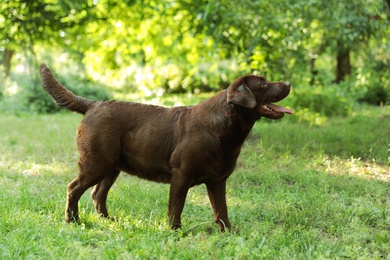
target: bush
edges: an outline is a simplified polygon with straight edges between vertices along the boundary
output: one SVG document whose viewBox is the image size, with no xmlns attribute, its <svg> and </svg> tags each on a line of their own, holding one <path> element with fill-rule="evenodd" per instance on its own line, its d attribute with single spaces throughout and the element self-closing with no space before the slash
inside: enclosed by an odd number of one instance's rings
<svg viewBox="0 0 390 260">
<path fill-rule="evenodd" d="M 58 76 L 58 81 L 60 82 L 76 95 L 85 97 L 94 100 L 105 100 L 112 99 L 112 96 L 107 89 L 90 81 L 84 79 L 68 78 Z M 41 113 L 55 113 L 61 111 L 61 108 L 57 106 L 50 96 L 39 84 L 39 86 L 31 87 L 26 89 L 25 94 L 25 101 L 27 106 L 32 112 Z"/>
<path fill-rule="evenodd" d="M 359 68 L 356 75 L 357 81 L 355 85 L 353 92 L 357 93 L 356 98 L 358 101 L 376 105 L 390 104 L 390 72 L 387 68 L 388 65 L 382 63 L 378 63 L 372 68 Z"/>
<path fill-rule="evenodd" d="M 352 103 L 345 93 L 341 90 L 339 85 L 331 85 L 326 87 L 319 86 L 301 87 L 294 90 L 293 97 L 293 107 L 296 109 L 302 109 L 300 110 L 308 109 L 308 111 L 312 111 L 327 116 L 344 116 L 348 115 L 351 111 L 352 107 Z"/>
<path fill-rule="evenodd" d="M 5 80 L 0 91 L 0 113 L 7 113 L 15 114 L 24 113 L 55 113 L 61 111 L 61 108 L 57 106 L 48 93 L 46 93 L 42 86 L 38 77 L 31 78 L 31 77 L 25 74 L 13 74 Z M 66 86 L 71 91 L 77 95 L 96 100 L 104 100 L 111 99 L 112 97 L 111 93 L 103 86 L 88 80 L 78 78 L 73 76 L 61 77 L 59 75 L 58 80 Z"/>
<path fill-rule="evenodd" d="M 360 101 L 375 105 L 379 105 L 388 103 L 390 99 L 390 97 L 388 93 L 384 87 L 380 85 L 375 85 L 369 88 L 368 88 L 365 94 L 359 101 Z"/>
</svg>

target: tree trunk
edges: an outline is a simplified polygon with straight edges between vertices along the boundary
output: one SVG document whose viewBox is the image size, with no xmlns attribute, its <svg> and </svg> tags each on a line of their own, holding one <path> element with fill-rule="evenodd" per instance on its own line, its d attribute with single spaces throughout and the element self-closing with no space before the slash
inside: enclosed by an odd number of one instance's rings
<svg viewBox="0 0 390 260">
<path fill-rule="evenodd" d="M 339 83 L 345 79 L 345 77 L 351 74 L 350 52 L 350 49 L 347 47 L 339 47 L 337 54 L 337 63 L 336 76 L 335 83 Z"/>
<path fill-rule="evenodd" d="M 312 85 L 315 85 L 316 83 L 318 71 L 315 68 L 315 64 L 316 58 L 310 58 L 309 63 L 309 69 L 311 76 L 310 83 L 308 84 Z"/>
<path fill-rule="evenodd" d="M 5 77 L 8 77 L 10 75 L 11 65 L 11 60 L 14 53 L 14 51 L 9 49 L 5 49 L 3 56 L 4 74 Z"/>
</svg>

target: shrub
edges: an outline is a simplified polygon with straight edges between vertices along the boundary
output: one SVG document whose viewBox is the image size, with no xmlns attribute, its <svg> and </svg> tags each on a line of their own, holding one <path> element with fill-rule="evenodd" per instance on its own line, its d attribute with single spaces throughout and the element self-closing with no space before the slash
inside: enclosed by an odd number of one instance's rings
<svg viewBox="0 0 390 260">
<path fill-rule="evenodd" d="M 359 68 L 357 71 L 355 88 L 350 91 L 357 93 L 356 98 L 359 101 L 375 105 L 390 104 L 390 72 L 387 68 L 388 65 L 382 63 L 378 63 L 372 68 Z"/>
<path fill-rule="evenodd" d="M 57 106 L 50 96 L 45 91 L 41 85 L 40 80 L 37 76 L 32 77 L 26 74 L 14 73 L 11 76 L 2 82 L 0 90 L 0 113 L 9 113 L 13 114 L 26 113 L 30 112 L 43 114 L 44 113 L 55 113 L 61 111 L 61 108 Z M 77 95 L 89 98 L 95 100 L 105 100 L 113 98 L 111 94 L 104 86 L 85 79 L 78 78 L 75 76 L 65 76 L 67 77 L 58 76 L 58 80 L 63 84 L 71 91 Z"/>
<path fill-rule="evenodd" d="M 58 77 L 58 80 L 71 91 L 77 95 L 85 97 L 94 100 L 107 100 L 112 98 L 112 96 L 107 89 L 100 85 L 96 85 L 92 82 L 84 79 L 68 78 L 62 77 Z M 58 112 L 62 109 L 57 106 L 50 96 L 46 92 L 41 86 L 37 87 L 33 87 L 27 90 L 25 94 L 25 99 L 28 106 L 32 112 L 41 113 L 54 113 Z"/>
<path fill-rule="evenodd" d="M 326 87 L 318 86 L 308 87 L 301 87 L 294 90 L 293 99 L 293 105 L 295 109 L 300 109 L 302 110 L 307 109 L 314 112 L 319 113 L 326 116 L 344 116 L 348 115 L 351 111 L 352 107 L 352 102 L 342 90 L 339 85 L 331 85 Z"/>
<path fill-rule="evenodd" d="M 311 126 L 320 126 L 324 124 L 326 122 L 327 118 L 328 117 L 324 116 L 317 112 L 310 111 L 308 108 L 303 108 L 305 109 L 300 109 L 296 110 L 294 114 L 299 122 L 306 122 Z"/>
<path fill-rule="evenodd" d="M 368 88 L 365 94 L 360 100 L 360 101 L 365 102 L 371 104 L 377 105 L 386 104 L 390 99 L 390 95 L 389 97 L 388 93 L 384 87 L 380 85 L 375 85 L 369 88 Z"/>
</svg>

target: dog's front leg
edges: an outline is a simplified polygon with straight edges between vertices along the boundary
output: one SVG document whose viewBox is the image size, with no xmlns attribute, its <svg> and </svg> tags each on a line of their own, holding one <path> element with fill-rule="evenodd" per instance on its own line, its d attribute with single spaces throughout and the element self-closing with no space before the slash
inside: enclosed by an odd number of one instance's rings
<svg viewBox="0 0 390 260">
<path fill-rule="evenodd" d="M 221 232 L 224 232 L 225 228 L 227 228 L 230 230 L 231 226 L 228 217 L 226 201 L 226 180 L 223 181 L 215 183 L 208 183 L 206 184 L 208 193 L 213 210 L 214 214 L 214 219 L 215 223 L 219 226 Z"/>
<path fill-rule="evenodd" d="M 185 202 L 186 197 L 191 184 L 191 181 L 182 174 L 176 172 L 178 171 L 173 170 L 173 176 L 171 181 L 170 192 L 168 211 L 168 219 L 169 225 L 172 229 L 176 229 L 181 227 L 181 214 L 183 210 Z"/>
</svg>

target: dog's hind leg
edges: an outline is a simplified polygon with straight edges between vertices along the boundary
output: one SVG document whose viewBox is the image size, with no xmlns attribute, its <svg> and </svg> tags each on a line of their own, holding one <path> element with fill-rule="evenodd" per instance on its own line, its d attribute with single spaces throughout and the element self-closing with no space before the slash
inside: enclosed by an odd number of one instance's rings
<svg viewBox="0 0 390 260">
<path fill-rule="evenodd" d="M 67 189 L 67 201 L 65 215 L 65 221 L 68 222 L 78 221 L 78 202 L 80 198 L 87 189 L 99 183 L 107 176 L 106 173 L 112 171 L 112 167 L 108 167 L 106 163 L 102 160 L 85 160 L 87 159 L 81 160 L 80 158 L 79 163 L 79 168 L 80 172 L 78 176 L 74 180 L 68 184 Z"/>
<path fill-rule="evenodd" d="M 119 170 L 114 170 L 111 174 L 107 176 L 95 186 L 93 190 L 91 195 L 94 202 L 96 212 L 100 215 L 107 218 L 108 217 L 108 213 L 106 205 L 106 203 L 108 192 L 116 180 L 120 172 Z"/>
<path fill-rule="evenodd" d="M 79 176 L 74 179 L 73 181 L 68 184 L 67 189 L 67 200 L 65 214 L 65 221 L 68 222 L 74 222 L 79 220 L 78 209 L 78 202 L 83 193 L 90 187 L 94 185 L 93 184 L 89 185 L 82 185 L 81 182 L 80 173 Z"/>
</svg>

